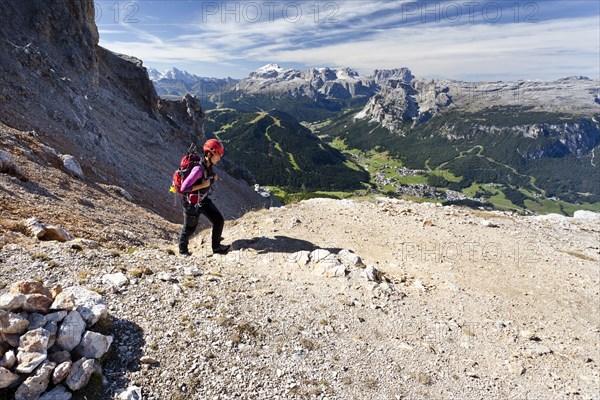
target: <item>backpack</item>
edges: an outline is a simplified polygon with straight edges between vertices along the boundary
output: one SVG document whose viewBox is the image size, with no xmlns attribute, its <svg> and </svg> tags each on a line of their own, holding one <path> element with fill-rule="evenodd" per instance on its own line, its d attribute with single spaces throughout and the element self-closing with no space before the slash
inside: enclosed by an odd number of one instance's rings
<svg viewBox="0 0 600 400">
<path fill-rule="evenodd" d="M 179 169 L 175 170 L 172 177 L 172 184 L 170 190 L 170 192 L 177 194 L 179 197 L 183 197 L 185 194 L 181 192 L 181 187 L 186 178 L 188 177 L 192 169 L 196 166 L 200 165 L 202 160 L 200 156 L 196 152 L 196 147 L 192 144 L 188 150 L 188 151 L 182 158 L 180 162 Z"/>
</svg>

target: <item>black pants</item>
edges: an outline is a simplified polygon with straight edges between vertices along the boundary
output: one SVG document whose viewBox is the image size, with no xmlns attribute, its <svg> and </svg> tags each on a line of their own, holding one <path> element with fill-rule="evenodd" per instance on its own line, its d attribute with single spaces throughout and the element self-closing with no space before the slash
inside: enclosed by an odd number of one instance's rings
<svg viewBox="0 0 600 400">
<path fill-rule="evenodd" d="M 189 240 L 194 233 L 197 227 L 199 218 L 201 214 L 207 217 L 212 224 L 212 233 L 211 237 L 212 241 L 212 248 L 215 249 L 220 246 L 221 237 L 224 225 L 224 219 L 222 215 L 211 200 L 209 198 L 205 198 L 199 205 L 188 204 L 185 200 L 182 203 L 183 207 L 184 219 L 183 227 L 179 239 L 179 247 L 180 253 L 187 253 Z"/>
</svg>

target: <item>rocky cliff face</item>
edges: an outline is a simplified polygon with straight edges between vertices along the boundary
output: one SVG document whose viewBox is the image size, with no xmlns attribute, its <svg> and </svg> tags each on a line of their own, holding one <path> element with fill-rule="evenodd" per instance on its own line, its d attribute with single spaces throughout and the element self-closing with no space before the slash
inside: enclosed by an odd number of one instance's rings
<svg viewBox="0 0 600 400">
<path fill-rule="evenodd" d="M 583 77 L 570 77 L 551 82 L 534 82 L 530 81 L 508 82 L 481 82 L 475 83 L 414 78 L 408 69 L 388 71 L 375 71 L 373 79 L 381 88 L 376 96 L 372 97 L 359 116 L 373 119 L 392 131 L 397 131 L 402 123 L 411 122 L 417 125 L 428 120 L 444 109 L 455 108 L 461 111 L 473 113 L 494 107 L 519 107 L 523 111 L 562 113 L 573 115 L 593 116 L 600 112 L 596 99 L 599 82 Z"/>
<path fill-rule="evenodd" d="M 370 96 L 374 94 L 377 87 L 373 80 L 360 77 L 357 73 L 349 68 L 338 69 L 324 68 L 314 68 L 304 71 L 289 69 L 284 69 L 275 64 L 269 64 L 250 74 L 248 78 L 239 81 L 235 86 L 235 90 L 247 94 L 266 94 L 294 98 L 301 97 L 335 99 L 346 99 L 359 96 Z"/>
<path fill-rule="evenodd" d="M 529 160 L 545 157 L 562 157 L 569 154 L 579 157 L 587 154 L 600 143 L 600 126 L 597 119 L 600 108 L 596 102 L 595 97 L 599 82 L 581 77 L 572 77 L 550 82 L 516 82 L 476 83 L 430 80 L 415 78 L 406 70 L 402 78 L 398 74 L 387 71 L 376 71 L 374 80 L 382 87 L 355 118 L 367 118 L 396 133 L 403 134 L 405 128 L 418 126 L 445 111 L 452 111 L 464 113 L 463 121 L 467 123 L 478 113 L 485 113 L 490 110 L 504 110 L 500 124 L 480 124 L 473 120 L 471 128 L 459 130 L 453 125 L 444 124 L 439 131 L 430 133 L 445 135 L 449 140 L 471 138 L 484 134 L 496 134 L 520 136 L 539 140 L 538 149 L 522 155 Z M 544 122 L 546 118 L 554 119 L 558 117 L 579 121 L 559 124 Z"/>
<path fill-rule="evenodd" d="M 35 138 L 58 154 L 72 155 L 81 164 L 83 185 L 99 183 L 121 186 L 131 193 L 134 201 L 173 220 L 180 219 L 180 211 L 175 207 L 168 191 L 172 172 L 190 142 L 203 142 L 203 112 L 197 99 L 189 95 L 177 103 L 160 100 L 140 60 L 115 53 L 98 46 L 98 32 L 95 25 L 93 2 L 80 0 L 34 1 L 6 0 L 0 4 L 0 122 L 17 130 L 35 132 Z M 260 204 L 262 200 L 246 184 L 234 179 L 225 179 L 216 197 L 220 200 L 225 214 L 230 217 Z"/>
</svg>

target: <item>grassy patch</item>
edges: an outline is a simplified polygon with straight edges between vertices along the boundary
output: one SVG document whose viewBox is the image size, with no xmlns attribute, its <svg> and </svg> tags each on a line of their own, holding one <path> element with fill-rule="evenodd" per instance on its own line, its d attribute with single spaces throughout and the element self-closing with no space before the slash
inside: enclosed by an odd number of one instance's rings
<svg viewBox="0 0 600 400">
<path fill-rule="evenodd" d="M 416 175 L 412 176 L 399 176 L 395 179 L 401 184 L 407 185 L 422 184 L 426 184 L 427 182 L 427 177 L 422 175 Z"/>
<path fill-rule="evenodd" d="M 462 177 L 454 175 L 451 171 L 445 170 L 434 170 L 436 171 L 431 171 L 430 174 L 439 176 L 451 182 L 460 182 L 462 181 Z"/>
</svg>

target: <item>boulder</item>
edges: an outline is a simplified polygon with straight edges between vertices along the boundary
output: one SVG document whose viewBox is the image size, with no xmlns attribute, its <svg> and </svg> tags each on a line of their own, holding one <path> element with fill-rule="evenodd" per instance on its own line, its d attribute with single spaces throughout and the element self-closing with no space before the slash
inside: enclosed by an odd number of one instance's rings
<svg viewBox="0 0 600 400">
<path fill-rule="evenodd" d="M 19 375 L 11 372 L 7 369 L 3 367 L 0 366 L 0 389 L 8 388 L 10 386 L 19 380 Z"/>
<path fill-rule="evenodd" d="M 310 254 L 312 254 L 308 251 L 299 251 L 292 254 L 288 257 L 287 262 L 290 266 L 304 267 L 308 265 L 310 260 Z"/>
<path fill-rule="evenodd" d="M 72 398 L 72 394 L 62 385 L 59 385 L 50 391 L 43 394 L 38 400 L 69 400 Z"/>
<path fill-rule="evenodd" d="M 47 352 L 34 352 L 18 351 L 17 356 L 17 363 L 16 372 L 23 374 L 29 374 L 43 362 L 47 360 Z"/>
<path fill-rule="evenodd" d="M 10 311 L 14 311 L 20 309 L 25 300 L 25 295 L 21 294 L 22 293 L 14 294 L 9 293 L 0 296 L 0 309 Z"/>
<path fill-rule="evenodd" d="M 56 385 L 62 382 L 66 379 L 70 372 L 73 364 L 72 361 L 67 361 L 60 363 L 55 369 L 52 378 L 52 382 L 55 386 Z"/>
<path fill-rule="evenodd" d="M 55 322 L 59 323 L 60 322 L 67 316 L 68 312 L 66 311 L 59 311 L 57 312 L 51 313 L 46 315 L 46 321 L 49 322 Z"/>
<path fill-rule="evenodd" d="M 75 350 L 82 356 L 86 358 L 94 358 L 98 359 L 102 357 L 108 350 L 113 340 L 113 336 L 106 336 L 99 333 L 90 331 L 86 331 L 80 343 Z"/>
<path fill-rule="evenodd" d="M 101 295 L 97 293 L 80 286 L 74 286 L 65 289 L 62 294 L 72 294 L 73 296 L 76 309 L 86 323 L 87 327 L 91 327 L 103 317 L 107 314 L 108 310 L 104 301 Z"/>
<path fill-rule="evenodd" d="M 61 292 L 63 293 L 58 294 L 55 299 L 50 308 L 52 310 L 65 310 L 70 311 L 76 308 L 74 296 L 72 293 L 67 293 Z"/>
<path fill-rule="evenodd" d="M 58 330 L 58 323 L 53 321 L 50 321 L 45 324 L 43 328 L 47 331 L 49 332 L 49 337 L 48 348 L 50 348 L 55 344 L 57 336 Z"/>
<path fill-rule="evenodd" d="M 342 264 L 346 266 L 351 268 L 353 267 L 357 267 L 363 265 L 363 263 L 360 257 L 351 251 L 349 250 L 341 250 L 338 254 L 338 258 Z"/>
<path fill-rule="evenodd" d="M 34 330 L 30 330 L 21 336 L 18 350 L 20 354 L 21 351 L 29 352 L 35 352 L 42 353 L 47 351 L 49 342 L 50 332 L 42 328 L 39 328 Z"/>
<path fill-rule="evenodd" d="M 30 324 L 29 325 L 28 330 L 34 330 L 43 327 L 46 323 L 46 316 L 42 314 L 36 313 L 32 313 L 27 316 L 26 317 Z"/>
<path fill-rule="evenodd" d="M 0 310 L 0 333 L 7 334 L 20 334 L 24 333 L 27 329 L 29 325 L 29 321 L 21 316 L 13 313 L 2 310 Z"/>
<path fill-rule="evenodd" d="M 69 174 L 75 177 L 82 179 L 84 175 L 80 165 L 76 158 L 70 155 L 62 155 L 59 157 L 63 160 L 63 165 Z"/>
<path fill-rule="evenodd" d="M 82 335 L 85 329 L 85 323 L 80 314 L 76 311 L 71 311 L 64 319 L 58 331 L 56 340 L 56 344 L 65 350 L 71 351 L 80 343 Z"/>
<path fill-rule="evenodd" d="M 345 266 L 341 264 L 334 254 L 329 253 L 326 257 L 320 259 L 320 261 L 316 263 L 315 268 L 316 273 L 323 275 L 327 277 L 340 277 L 345 276 L 346 272 Z"/>
<path fill-rule="evenodd" d="M 16 359 L 15 352 L 12 350 L 8 350 L 3 356 L 0 360 L 0 367 L 4 368 L 9 369 L 13 367 L 16 361 Z"/>
<path fill-rule="evenodd" d="M 42 282 L 31 280 L 33 281 L 18 281 L 11 285 L 9 293 L 14 294 L 21 294 L 25 295 L 34 294 L 40 294 L 51 298 L 52 294 L 50 290 L 44 286 Z"/>
<path fill-rule="evenodd" d="M 310 253 L 310 258 L 313 263 L 318 263 L 322 260 L 329 256 L 331 254 L 328 250 L 322 249 L 316 249 Z"/>
<path fill-rule="evenodd" d="M 10 334 L 0 333 L 0 342 L 3 342 L 2 341 L 6 343 L 10 346 L 16 349 L 19 346 L 20 334 Z"/>
<path fill-rule="evenodd" d="M 70 352 L 65 350 L 60 350 L 62 351 L 57 351 L 50 353 L 49 352 L 48 358 L 49 360 L 58 364 L 60 364 L 67 361 L 71 361 L 71 356 Z"/>
<path fill-rule="evenodd" d="M 337 277 L 342 277 L 346 276 L 347 271 L 345 266 L 341 264 L 340 264 L 330 268 L 323 272 L 324 277 L 332 277 L 330 278 Z"/>
<path fill-rule="evenodd" d="M 20 385 L 15 394 L 15 400 L 37 400 L 46 389 L 49 383 L 55 364 L 49 361 L 45 361 L 37 370 L 35 374 L 27 379 Z"/>
<path fill-rule="evenodd" d="M 131 386 L 119 394 L 117 398 L 120 400 L 142 400 L 142 397 L 141 388 L 137 386 Z"/>
<path fill-rule="evenodd" d="M 367 266 L 365 269 L 364 274 L 365 278 L 369 281 L 376 282 L 378 283 L 381 282 L 382 274 L 380 271 L 373 266 Z"/>
<path fill-rule="evenodd" d="M 68 387 L 72 390 L 75 391 L 79 390 L 87 385 L 91 376 L 94 371 L 94 360 L 90 359 L 82 358 L 73 363 L 73 364 L 70 372 L 65 382 Z"/>
<path fill-rule="evenodd" d="M 119 273 L 109 274 L 105 274 L 102 278 L 103 283 L 111 285 L 119 289 L 129 284 L 129 279 L 121 272 L 117 272 Z"/>
<path fill-rule="evenodd" d="M 25 301 L 22 306 L 22 308 L 24 311 L 36 313 L 48 313 L 53 302 L 52 298 L 44 295 L 35 293 L 36 294 L 31 294 L 25 295 Z"/>
</svg>

